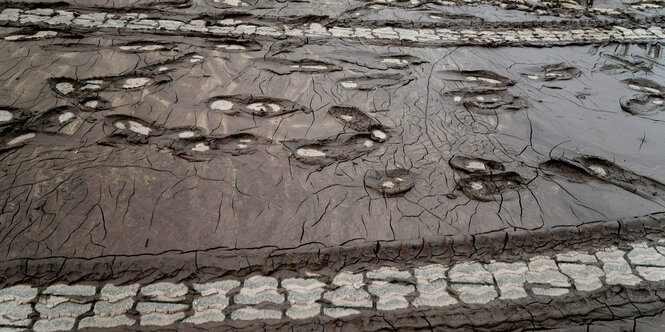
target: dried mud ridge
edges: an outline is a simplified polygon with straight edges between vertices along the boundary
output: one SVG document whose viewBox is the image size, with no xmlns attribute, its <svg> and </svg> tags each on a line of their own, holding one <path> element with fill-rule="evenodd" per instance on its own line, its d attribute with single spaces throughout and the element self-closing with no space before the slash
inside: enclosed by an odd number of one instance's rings
<svg viewBox="0 0 665 332">
<path fill-rule="evenodd" d="M 1 324 L 16 327 L 26 326 L 37 331 L 114 327 L 141 329 L 148 327 L 230 327 L 242 329 L 333 328 L 342 320 L 345 328 L 386 329 L 450 328 L 455 329 L 554 328 L 571 324 L 589 324 L 608 315 L 614 320 L 636 324 L 641 317 L 657 314 L 665 307 L 662 296 L 665 287 L 665 215 L 656 215 L 635 219 L 532 232 L 517 232 L 397 243 L 389 242 L 308 251 L 303 248 L 284 251 L 225 252 L 174 253 L 150 257 L 150 263 L 164 262 L 142 271 L 132 270 L 136 266 L 122 263 L 130 257 L 110 257 L 104 262 L 63 260 L 59 267 L 50 259 L 55 275 L 30 260 L 23 268 L 5 266 L 4 285 L 0 290 Z M 253 265 L 241 270 L 226 270 L 226 266 L 238 266 L 240 260 Z M 75 272 L 89 271 L 93 274 L 75 276 Z M 556 308 L 556 317 L 550 314 Z"/>
</svg>

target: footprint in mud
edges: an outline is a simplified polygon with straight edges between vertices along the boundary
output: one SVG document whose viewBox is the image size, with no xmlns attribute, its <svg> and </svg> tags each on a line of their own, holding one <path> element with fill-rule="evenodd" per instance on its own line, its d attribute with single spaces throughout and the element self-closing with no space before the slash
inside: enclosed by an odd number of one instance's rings
<svg viewBox="0 0 665 332">
<path fill-rule="evenodd" d="M 9 106 L 0 106 L 0 128 L 8 126 L 13 126 L 17 124 L 21 124 L 27 121 L 31 116 L 31 115 L 28 111 L 21 109 Z"/>
<path fill-rule="evenodd" d="M 508 78 L 493 72 L 484 70 L 457 71 L 449 70 L 444 71 L 440 71 L 443 80 L 452 81 L 463 82 L 471 84 L 475 84 L 480 86 L 497 87 L 504 87 L 513 85 L 516 83 Z"/>
<path fill-rule="evenodd" d="M 97 52 L 104 47 L 98 44 L 83 43 L 75 42 L 67 42 L 65 43 L 50 43 L 46 45 L 40 45 L 39 47 L 43 50 L 51 52 L 66 53 L 74 53 L 93 52 Z"/>
<path fill-rule="evenodd" d="M 53 108 L 27 121 L 26 126 L 29 129 L 33 131 L 46 133 L 66 135 L 68 136 L 74 134 L 78 129 L 84 120 L 80 115 L 78 110 L 69 106 L 62 106 L 60 107 Z"/>
<path fill-rule="evenodd" d="M 450 166 L 454 169 L 465 173 L 478 174 L 487 174 L 500 172 L 505 170 L 505 167 L 500 163 L 495 161 L 478 158 L 474 158 L 461 156 L 455 156 L 449 160 Z"/>
<path fill-rule="evenodd" d="M 206 0 L 207 3 L 212 6 L 216 8 L 223 8 L 228 9 L 232 7 L 249 7 L 250 5 L 246 2 L 239 0 Z"/>
<path fill-rule="evenodd" d="M 66 78 L 53 78 L 47 80 L 52 90 L 57 94 L 61 96 L 72 97 L 84 96 L 93 94 L 93 93 L 102 89 L 102 85 L 105 85 L 105 81 L 97 79 L 83 80 L 78 80 Z"/>
<path fill-rule="evenodd" d="M 80 106 L 82 111 L 92 112 L 97 111 L 111 109 L 111 104 L 106 100 L 101 98 L 95 97 L 91 97 L 89 98 L 84 98 L 78 102 L 80 102 L 79 106 Z"/>
<path fill-rule="evenodd" d="M 235 156 L 254 153 L 259 145 L 266 144 L 267 140 L 263 139 L 251 134 L 245 133 L 234 134 L 221 137 L 212 137 L 199 136 L 185 137 L 195 133 L 184 131 L 179 134 L 180 139 L 174 141 L 171 147 L 174 154 L 184 159 L 191 161 L 208 161 L 220 155 L 230 155 Z"/>
<path fill-rule="evenodd" d="M 207 131 L 200 127 L 176 127 L 165 130 L 164 135 L 172 135 L 180 139 L 195 139 L 202 138 L 206 135 Z"/>
<path fill-rule="evenodd" d="M 581 71 L 577 68 L 572 66 L 567 65 L 563 63 L 559 63 L 557 64 L 546 65 L 536 69 L 522 74 L 525 77 L 531 80 L 538 81 L 548 81 L 569 80 L 580 75 Z"/>
<path fill-rule="evenodd" d="M 417 57 L 409 55 L 397 54 L 392 55 L 387 55 L 378 57 L 379 62 L 384 65 L 388 68 L 395 69 L 402 69 L 410 65 L 418 65 L 426 62 L 426 61 Z"/>
<path fill-rule="evenodd" d="M 663 97 L 658 95 L 648 94 L 641 94 L 643 95 L 626 96 L 621 98 L 620 101 L 621 108 L 626 112 L 630 113 L 634 115 L 651 115 L 659 113 L 665 111 L 665 101 Z"/>
<path fill-rule="evenodd" d="M 106 127 L 111 128 L 112 134 L 107 137 L 108 138 L 98 143 L 104 145 L 122 145 L 127 143 L 138 144 L 148 144 L 148 138 L 152 136 L 160 136 L 165 131 L 161 127 L 149 124 L 148 122 L 135 117 L 124 115 L 110 115 L 105 117 L 104 123 Z"/>
<path fill-rule="evenodd" d="M 661 197 L 665 196 L 665 185 L 655 180 L 634 173 L 617 165 L 610 161 L 595 157 L 584 156 L 572 159 L 553 159 L 545 162 L 540 165 L 541 169 L 548 175 L 555 175 L 567 179 L 568 181 L 581 183 L 594 179 L 616 186 L 647 199 L 653 199 L 653 197 Z"/>
<path fill-rule="evenodd" d="M 208 100 L 208 104 L 211 110 L 221 112 L 228 115 L 237 115 L 244 114 L 261 117 L 270 117 L 279 116 L 295 112 L 311 113 L 311 109 L 286 99 L 277 98 L 265 96 L 259 96 L 244 94 L 239 95 L 232 95 L 215 97 Z"/>
<path fill-rule="evenodd" d="M 30 41 L 42 39 L 55 38 L 58 34 L 58 32 L 49 30 L 34 31 L 31 29 L 27 29 L 22 31 L 17 32 L 4 36 L 4 41 Z"/>
<path fill-rule="evenodd" d="M 388 138 L 388 134 L 384 127 L 375 119 L 364 112 L 355 107 L 349 106 L 333 106 L 329 109 L 329 113 L 346 127 L 347 127 L 360 132 L 369 132 L 373 140 L 379 142 L 383 142 Z"/>
<path fill-rule="evenodd" d="M 308 73 L 312 74 L 332 72 L 341 70 L 341 68 L 331 63 L 317 60 L 311 60 L 307 59 L 301 60 L 295 60 L 272 58 L 265 59 L 266 65 L 263 69 L 279 75 L 286 75 L 298 72 L 301 73 Z"/>
<path fill-rule="evenodd" d="M 157 51 L 169 51 L 174 49 L 175 45 L 168 43 L 161 43 L 151 42 L 139 41 L 137 42 L 130 42 L 123 45 L 117 46 L 117 49 L 123 52 L 132 53 L 152 52 Z"/>
<path fill-rule="evenodd" d="M 507 89 L 488 89 L 468 88 L 460 90 L 446 93 L 445 96 L 455 104 L 461 104 L 468 110 L 473 113 L 484 115 L 493 115 L 509 111 L 516 111 L 527 107 L 527 103 L 525 99 L 511 94 Z"/>
<path fill-rule="evenodd" d="M 481 201 L 506 201 L 514 198 L 514 194 L 525 186 L 525 181 L 517 172 L 509 172 L 493 174 L 474 174 L 461 179 L 458 183 L 458 188 L 470 199 Z"/>
<path fill-rule="evenodd" d="M 108 45 L 88 43 L 73 42 L 57 43 L 51 43 L 47 45 L 40 45 L 40 48 L 47 51 L 62 53 L 72 53 L 97 52 L 103 49 L 111 49 L 115 51 L 119 51 L 125 53 L 138 53 L 158 51 L 164 52 L 173 51 L 178 51 L 176 45 L 171 43 L 154 41 L 150 42 L 142 41 L 137 42 L 132 42 Z"/>
<path fill-rule="evenodd" d="M 571 182 L 578 183 L 583 183 L 592 180 L 593 178 L 585 168 L 577 163 L 563 159 L 552 159 L 540 164 L 539 167 L 545 174 L 552 176 L 557 176 L 565 179 Z"/>
<path fill-rule="evenodd" d="M 367 173 L 364 180 L 366 186 L 373 189 L 386 196 L 395 196 L 409 191 L 414 185 L 414 180 L 412 174 L 406 169 L 399 168 L 385 171 L 375 171 L 373 170 Z"/>
<path fill-rule="evenodd" d="M 620 74 L 626 72 L 644 72 L 648 73 L 652 72 L 653 64 L 641 59 L 631 56 L 622 56 L 614 54 L 603 54 L 603 58 L 604 57 L 616 63 L 606 63 L 601 66 L 599 70 L 607 73 L 615 75 Z"/>
<path fill-rule="evenodd" d="M 243 39 L 234 39 L 227 38 L 223 39 L 215 39 L 208 41 L 212 43 L 216 49 L 222 51 L 229 53 L 244 52 L 248 52 L 261 50 L 261 44 L 251 40 Z"/>
<path fill-rule="evenodd" d="M 8 127 L 0 129 L 0 152 L 6 151 L 21 147 L 31 140 L 36 137 L 36 133 L 28 130 L 14 128 Z"/>
<path fill-rule="evenodd" d="M 660 94 L 665 92 L 665 87 L 651 80 L 643 78 L 634 78 L 630 79 L 627 79 L 623 81 L 628 87 L 634 90 L 641 92 L 652 94 Z"/>
<path fill-rule="evenodd" d="M 149 77 L 121 77 L 113 77 L 95 78 L 84 80 L 77 80 L 66 78 L 59 78 L 49 79 L 49 83 L 53 91 L 60 96 L 87 100 L 91 98 L 101 91 L 124 91 L 141 89 L 150 85 L 162 84 L 171 80 L 167 78 L 158 79 Z"/>
<path fill-rule="evenodd" d="M 380 88 L 399 87 L 406 85 L 412 80 L 403 74 L 399 73 L 383 73 L 379 74 L 373 74 L 365 76 L 348 77 L 337 82 L 342 87 L 346 89 L 369 91 Z"/>
<path fill-rule="evenodd" d="M 342 54 L 338 54 L 332 55 L 336 60 L 345 64 L 350 68 L 356 66 L 369 69 L 380 70 L 398 69 L 403 70 L 409 67 L 429 62 L 419 57 L 401 53 L 389 52 L 382 55 L 378 56 L 370 52 L 362 51 L 356 51 L 354 52 L 346 52 Z"/>
<path fill-rule="evenodd" d="M 167 74 L 184 65 L 190 66 L 202 61 L 203 57 L 195 53 L 188 53 L 177 58 L 157 62 L 137 69 L 133 72 L 117 76 L 94 77 L 81 80 L 61 77 L 48 79 L 48 83 L 53 91 L 60 96 L 82 100 L 86 100 L 95 96 L 102 91 L 122 91 L 139 90 L 151 86 L 159 85 L 170 82 L 171 78 Z"/>
<path fill-rule="evenodd" d="M 325 139 L 321 140 L 304 140 L 286 141 L 282 143 L 292 152 L 294 157 L 299 161 L 305 164 L 327 166 L 337 162 L 341 162 L 355 159 L 377 149 L 380 145 L 373 141 L 371 135 L 367 133 L 360 133 L 351 135 L 341 135 L 336 138 Z"/>
</svg>

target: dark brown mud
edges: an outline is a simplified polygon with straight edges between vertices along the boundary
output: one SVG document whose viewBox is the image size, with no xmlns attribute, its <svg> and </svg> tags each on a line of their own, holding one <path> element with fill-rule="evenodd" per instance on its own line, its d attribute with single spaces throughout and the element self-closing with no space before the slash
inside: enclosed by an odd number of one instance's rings
<svg viewBox="0 0 665 332">
<path fill-rule="evenodd" d="M 69 1 L 52 3 L 8 2 L 0 18 L 0 255 L 1 285 L 114 280 L 119 282 L 192 281 L 259 273 L 291 276 L 313 271 L 329 277 L 344 267 L 361 271 L 383 264 L 438 263 L 525 258 L 570 248 L 582 249 L 624 245 L 624 241 L 658 241 L 652 235 L 662 233 L 665 204 L 664 59 L 661 9 L 641 3 L 614 3 L 610 9 L 587 2 L 505 2 L 359 1 L 318 4 L 296 1 Z M 513 303 L 510 307 L 459 305 L 448 311 L 365 313 L 345 321 L 352 329 L 425 329 L 432 323 L 440 328 L 540 329 L 659 314 L 663 308 L 654 288 L 601 289 L 586 302 L 577 302 L 581 297 Z M 317 321 L 294 326 L 335 328 L 336 320 Z M 614 313 L 598 303 L 612 300 L 621 309 Z M 266 326 L 255 323 L 230 327 L 253 329 Z"/>
</svg>

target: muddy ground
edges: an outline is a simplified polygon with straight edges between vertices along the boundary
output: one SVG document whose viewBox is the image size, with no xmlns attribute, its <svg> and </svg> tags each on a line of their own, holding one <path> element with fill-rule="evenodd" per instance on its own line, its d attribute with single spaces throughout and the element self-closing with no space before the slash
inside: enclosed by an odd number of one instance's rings
<svg viewBox="0 0 665 332">
<path fill-rule="evenodd" d="M 476 237 L 490 237 L 503 242 L 503 234 L 554 234 L 560 227 L 594 225 L 632 219 L 648 220 L 665 212 L 665 58 L 661 51 L 665 13 L 662 1 L 544 2 L 482 1 L 478 2 L 304 1 L 176 1 L 121 1 L 7 2 L 0 18 L 0 261 L 6 272 L 0 284 L 27 282 L 43 285 L 51 280 L 70 280 L 63 271 L 52 267 L 66 261 L 101 261 L 102 270 L 118 258 L 134 281 L 168 257 L 213 251 L 227 257 L 237 252 L 262 252 L 248 255 L 264 263 L 266 252 L 304 250 L 311 254 L 337 248 L 367 248 L 379 243 L 417 243 L 463 236 L 474 249 Z M 251 263 L 229 263 L 215 274 L 244 275 Z M 335 271 L 345 265 L 332 257 L 317 265 Z M 105 280 L 110 275 L 81 272 L 82 280 Z M 602 232 L 608 244 L 621 244 L 622 239 Z M 285 269 L 313 269 L 306 264 L 284 264 Z M 531 253 L 557 249 L 535 244 Z M 149 280 L 173 277 L 178 272 L 166 272 Z M 40 273 L 24 273 L 34 261 Z M 352 256 L 363 262 L 367 255 L 363 252 Z M 195 270 L 182 278 L 199 278 Z"/>
</svg>

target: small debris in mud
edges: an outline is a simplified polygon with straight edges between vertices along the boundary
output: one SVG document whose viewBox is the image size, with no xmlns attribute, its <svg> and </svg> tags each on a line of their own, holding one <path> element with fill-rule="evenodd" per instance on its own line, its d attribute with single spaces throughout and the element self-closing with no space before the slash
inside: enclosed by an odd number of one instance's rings
<svg viewBox="0 0 665 332">
<path fill-rule="evenodd" d="M 495 161 L 484 159 L 478 158 L 474 158 L 462 156 L 455 156 L 450 159 L 449 163 L 453 169 L 466 173 L 487 174 L 505 170 L 505 167 L 500 163 Z"/>
<path fill-rule="evenodd" d="M 414 186 L 414 182 L 413 175 L 408 170 L 399 168 L 383 171 L 370 171 L 365 177 L 365 184 L 366 186 L 375 190 L 382 194 L 389 196 L 399 195 L 408 191 Z"/>
<path fill-rule="evenodd" d="M 458 187 L 468 198 L 480 201 L 505 201 L 514 198 L 511 194 L 523 188 L 525 183 L 522 177 L 517 172 L 509 172 L 494 174 L 475 174 L 461 179 L 458 183 Z"/>
<path fill-rule="evenodd" d="M 622 109 L 627 112 L 636 115 L 650 115 L 659 113 L 665 111 L 664 99 L 662 96 L 647 94 L 641 95 L 627 96 L 620 99 L 620 104 Z"/>
</svg>

